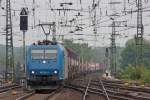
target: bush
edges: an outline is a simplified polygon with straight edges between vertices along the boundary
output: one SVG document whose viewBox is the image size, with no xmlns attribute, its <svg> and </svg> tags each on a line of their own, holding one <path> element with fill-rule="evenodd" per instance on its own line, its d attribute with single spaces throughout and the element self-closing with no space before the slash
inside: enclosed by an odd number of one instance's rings
<svg viewBox="0 0 150 100">
<path fill-rule="evenodd" d="M 150 83 L 150 69 L 146 68 L 142 71 L 141 78 L 142 79 L 140 79 L 142 83 Z"/>
<path fill-rule="evenodd" d="M 150 83 L 150 69 L 147 68 L 142 66 L 134 67 L 130 66 L 126 68 L 124 69 L 126 70 L 122 70 L 121 73 L 121 77 L 122 79 L 133 80 L 140 81 L 142 83 Z"/>
</svg>

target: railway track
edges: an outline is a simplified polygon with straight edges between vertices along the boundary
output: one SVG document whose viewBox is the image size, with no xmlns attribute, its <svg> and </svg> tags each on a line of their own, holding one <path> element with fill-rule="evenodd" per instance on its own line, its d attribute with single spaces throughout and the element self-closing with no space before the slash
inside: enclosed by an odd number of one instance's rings
<svg viewBox="0 0 150 100">
<path fill-rule="evenodd" d="M 119 83 L 119 85 L 117 81 L 117 83 L 114 82 L 110 83 L 112 82 L 103 81 L 102 79 L 101 83 L 102 82 L 106 89 L 106 90 L 110 97 L 121 99 L 130 100 L 130 99 L 133 100 L 150 100 L 150 94 L 149 96 L 150 90 L 150 89 L 141 88 L 137 87 L 131 87 L 133 86 L 127 87 L 126 87 L 122 84 L 124 83 Z M 98 87 L 99 84 L 98 80 L 96 86 Z M 94 83 L 93 85 L 95 85 Z"/>
<path fill-rule="evenodd" d="M 141 92 L 149 94 L 150 92 L 150 88 L 147 88 L 135 86 L 127 86 L 120 84 L 111 83 L 103 82 L 105 86 L 106 87 L 114 89 L 117 89 L 119 91 L 120 90 L 124 90 L 137 92 Z M 98 86 L 97 82 L 92 83 L 93 85 L 97 85 Z"/>
<path fill-rule="evenodd" d="M 89 81 L 85 90 L 82 100 L 86 100 L 86 99 L 88 92 L 89 87 L 91 82 L 91 79 L 89 79 Z"/>
<path fill-rule="evenodd" d="M 27 91 L 26 93 L 22 87 L 18 88 L 14 88 L 4 92 L 0 93 L 0 100 L 17 100 L 15 99 L 23 95 L 27 94 Z"/>
<path fill-rule="evenodd" d="M 65 86 L 68 88 L 69 88 L 73 89 L 82 93 L 84 93 L 85 97 L 87 96 L 87 93 L 91 93 L 97 95 L 105 97 L 105 100 L 110 100 L 114 99 L 121 100 L 150 100 L 150 96 L 149 93 L 150 91 L 147 89 L 143 89 L 145 88 L 141 89 L 136 87 L 123 87 L 121 84 L 123 83 L 119 83 L 115 84 L 115 82 L 112 82 L 112 84 L 102 80 L 98 79 L 97 81 L 96 79 L 96 84 L 92 84 L 95 83 L 95 80 L 90 82 L 90 85 L 86 85 L 81 82 L 81 84 L 78 80 L 78 84 L 72 83 L 71 83 Z M 118 92 L 118 88 L 120 89 Z M 86 99 L 81 99 L 84 100 Z"/>
<path fill-rule="evenodd" d="M 106 99 L 109 100 L 110 100 L 110 99 L 107 92 L 103 83 L 100 79 L 99 81 L 99 84 L 101 84 L 101 86 L 105 95 Z"/>
<path fill-rule="evenodd" d="M 129 91 L 137 92 L 142 93 L 142 92 L 148 94 L 150 94 L 150 87 L 137 86 L 135 85 L 129 86 L 131 85 L 125 85 L 126 82 L 125 82 L 118 80 L 111 80 L 113 81 L 109 80 L 101 80 L 105 86 L 105 87 L 118 91 L 122 90 Z M 99 86 L 99 80 L 93 80 L 91 84 Z M 78 79 L 77 81 L 84 81 L 82 79 Z"/>
<path fill-rule="evenodd" d="M 65 87 L 66 88 L 72 89 L 80 92 L 83 94 L 82 99 L 83 100 L 97 100 L 98 99 L 99 100 L 98 98 L 102 98 L 100 100 L 109 100 L 111 100 L 107 98 L 108 96 L 105 90 L 105 92 L 101 91 L 100 93 L 98 90 L 91 87 L 92 79 L 89 79 L 87 85 L 85 86 L 78 85 L 72 84 L 66 84 Z M 92 98 L 94 99 L 90 99 L 90 97 Z"/>
<path fill-rule="evenodd" d="M 58 93 L 59 93 L 62 88 L 58 88 L 58 89 L 50 91 L 50 93 L 37 93 L 34 91 L 31 92 L 16 99 L 17 100 L 48 100 L 53 96 Z"/>
<path fill-rule="evenodd" d="M 87 77 L 89 78 L 85 78 L 85 80 L 66 84 L 65 85 L 63 89 L 67 88 L 70 89 L 78 91 L 77 94 L 80 94 L 80 97 L 77 98 L 81 98 L 83 100 L 150 100 L 150 92 L 148 89 L 144 90 L 144 88 L 140 89 L 139 87 L 129 87 L 131 86 L 125 87 L 122 83 L 108 82 L 104 81 L 99 78 L 92 78 L 94 79 Z M 26 92 L 21 88 L 18 88 L 21 86 L 13 85 L 11 86 L 7 86 L 8 90 L 7 91 L 5 87 L 1 88 L 6 90 L 6 94 L 5 92 L 1 94 L 0 95 L 0 100 L 54 100 L 52 99 L 58 97 L 58 95 L 62 95 L 60 94 L 63 92 L 59 93 L 61 89 L 60 86 L 58 89 L 51 91 L 49 92 L 51 93 L 43 94 L 35 93 L 34 91 Z M 17 91 L 16 95 L 12 95 L 12 91 Z M 97 99 L 100 98 L 102 99 Z"/>
<path fill-rule="evenodd" d="M 13 89 L 20 88 L 22 87 L 16 84 L 13 84 L 11 85 L 0 87 L 0 93 L 2 93 Z"/>
</svg>

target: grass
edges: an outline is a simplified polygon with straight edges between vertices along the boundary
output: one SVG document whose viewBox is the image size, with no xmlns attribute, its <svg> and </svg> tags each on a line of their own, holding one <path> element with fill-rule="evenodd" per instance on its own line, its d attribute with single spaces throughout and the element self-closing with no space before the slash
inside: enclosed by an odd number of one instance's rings
<svg viewBox="0 0 150 100">
<path fill-rule="evenodd" d="M 150 69 L 142 66 L 135 67 L 131 66 L 128 66 L 128 67 L 121 71 L 120 76 L 119 74 L 120 77 L 119 78 L 130 81 L 135 81 L 141 84 L 145 84 L 150 83 Z"/>
</svg>

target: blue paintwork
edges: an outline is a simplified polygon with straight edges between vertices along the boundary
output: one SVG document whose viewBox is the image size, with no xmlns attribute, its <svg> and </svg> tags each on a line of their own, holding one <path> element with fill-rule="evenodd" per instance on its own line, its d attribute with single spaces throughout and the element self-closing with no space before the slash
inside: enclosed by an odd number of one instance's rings
<svg viewBox="0 0 150 100">
<path fill-rule="evenodd" d="M 28 78 L 33 74 L 31 73 L 33 69 L 34 72 L 35 70 L 35 74 L 39 76 L 42 75 L 46 75 L 50 76 L 50 75 L 54 74 L 54 70 L 57 70 L 58 72 L 58 74 L 59 80 L 63 80 L 64 78 L 64 63 L 63 65 L 64 61 L 64 49 L 62 45 L 58 44 L 54 45 L 31 45 L 28 47 L 27 54 L 26 67 L 27 65 L 26 72 Z M 57 56 L 57 60 L 56 62 L 51 59 L 47 60 L 46 61 L 45 59 L 46 63 L 41 63 L 44 61 L 40 59 L 36 60 L 33 60 L 31 57 L 31 50 L 34 49 L 39 49 L 37 48 L 42 49 L 40 48 L 45 49 L 56 49 L 57 47 L 58 52 Z"/>
</svg>

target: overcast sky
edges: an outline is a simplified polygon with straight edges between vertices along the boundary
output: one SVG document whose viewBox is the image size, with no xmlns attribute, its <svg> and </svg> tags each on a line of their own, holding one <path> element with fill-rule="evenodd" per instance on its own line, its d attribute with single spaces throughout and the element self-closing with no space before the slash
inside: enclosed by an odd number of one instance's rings
<svg viewBox="0 0 150 100">
<path fill-rule="evenodd" d="M 76 43 L 77 42 L 80 42 L 89 43 L 90 46 L 109 46 L 110 44 L 110 39 L 112 28 L 107 26 L 111 26 L 112 20 L 110 20 L 111 14 L 112 16 L 115 12 L 118 16 L 114 17 L 116 21 L 127 21 L 127 25 L 128 27 L 120 27 L 116 28 L 117 34 L 121 34 L 117 36 L 116 37 L 116 44 L 119 46 L 124 46 L 125 43 L 128 39 L 133 38 L 136 33 L 136 28 L 131 28 L 130 30 L 128 26 L 132 26 L 136 27 L 137 21 L 136 17 L 137 13 L 127 14 L 124 13 L 124 11 L 128 11 L 129 12 L 133 11 L 137 9 L 135 0 L 95 0 L 95 1 L 98 5 L 96 9 L 96 16 L 97 37 L 97 41 L 94 41 L 95 39 L 93 31 L 92 21 L 94 13 L 94 12 L 89 13 L 89 9 L 91 9 L 93 0 L 80 0 L 67 0 L 35 0 L 35 3 L 33 3 L 33 0 L 11 0 L 12 14 L 13 30 L 14 46 L 22 46 L 22 33 L 19 29 L 19 14 L 22 7 L 24 7 L 28 8 L 29 14 L 29 29 L 26 33 L 26 44 L 30 44 L 39 40 L 41 40 L 45 39 L 45 36 L 43 32 L 40 27 L 36 27 L 34 26 L 40 23 L 46 23 L 55 21 L 57 23 L 57 27 L 56 34 L 59 35 L 64 35 L 64 38 L 69 39 L 74 39 Z M 144 37 L 148 39 L 149 39 L 150 32 L 149 34 L 150 29 L 150 17 L 149 13 L 150 7 L 150 1 L 148 0 L 143 0 L 143 6 L 144 10 L 143 15 L 144 33 Z M 5 29 L 5 9 L 0 9 L 0 36 L 1 44 L 5 44 L 5 35 L 2 35 Z M 62 8 L 59 3 L 65 3 L 63 2 L 69 3 L 67 2 L 72 2 L 72 5 L 65 5 L 64 8 L 70 9 L 74 9 L 77 11 L 65 11 L 67 12 L 61 11 L 52 11 L 49 9 L 54 8 L 52 9 Z M 81 31 L 77 31 L 73 33 L 70 33 L 70 31 L 73 31 L 77 28 L 73 26 L 82 26 L 79 24 L 83 24 L 83 30 Z M 1 8 L 5 8 L 5 1 L 7 0 L 0 0 L 0 4 Z M 72 27 L 61 27 L 59 22 L 63 22 L 63 25 L 72 25 Z M 81 39 L 82 37 L 85 41 L 78 40 L 78 41 L 75 39 Z M 79 13 L 84 16 L 75 16 Z M 35 8 L 35 16 L 33 13 L 33 8 Z M 85 34 L 81 36 L 74 35 L 77 34 Z M 75 19 L 71 24 L 70 20 Z M 122 23 L 121 26 L 125 24 L 126 23 Z"/>
</svg>

